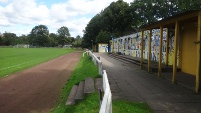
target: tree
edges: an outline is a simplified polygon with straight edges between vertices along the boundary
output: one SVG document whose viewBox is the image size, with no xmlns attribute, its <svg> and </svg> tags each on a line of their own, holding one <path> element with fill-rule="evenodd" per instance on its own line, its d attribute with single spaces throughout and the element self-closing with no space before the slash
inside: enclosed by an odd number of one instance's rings
<svg viewBox="0 0 201 113">
<path fill-rule="evenodd" d="M 179 12 L 184 12 L 190 10 L 200 10 L 201 8 L 201 1 L 199 0 L 179 0 L 177 1 L 178 3 Z"/>
<path fill-rule="evenodd" d="M 129 11 L 129 4 L 123 1 L 123 0 L 119 0 L 116 2 L 112 2 L 109 6 L 99 13 L 93 17 L 87 25 L 84 31 L 84 34 L 82 42 L 82 46 L 85 47 L 91 47 L 91 41 L 95 41 L 94 46 L 96 43 L 96 38 L 99 34 L 102 31 L 100 30 L 107 32 L 116 36 L 118 36 L 122 35 L 127 31 L 131 29 L 130 22 L 131 24 L 131 17 Z"/>
<path fill-rule="evenodd" d="M 50 33 L 49 38 L 49 43 L 50 47 L 53 47 L 58 46 L 59 42 L 58 35 L 54 33 Z"/>
<path fill-rule="evenodd" d="M 82 38 L 78 35 L 77 35 L 74 42 L 72 43 L 73 47 L 81 47 L 82 43 Z"/>
<path fill-rule="evenodd" d="M 14 45 L 16 44 L 16 39 L 17 37 L 15 33 L 9 33 L 5 32 L 4 34 L 3 32 L 3 38 L 2 36 L 3 44 L 7 46 Z"/>
<path fill-rule="evenodd" d="M 91 40 L 94 40 L 95 42 L 96 38 L 96 37 L 100 31 L 102 27 L 101 24 L 101 16 L 102 15 L 98 14 L 94 16 L 87 25 L 84 31 L 84 34 L 82 42 L 82 47 L 85 48 L 91 47 Z"/>
<path fill-rule="evenodd" d="M 33 45 L 40 46 L 47 46 L 48 45 L 48 41 L 49 31 L 47 27 L 48 26 L 42 25 L 37 25 L 39 26 L 35 26 L 31 31 L 31 38 L 33 38 Z"/>
<path fill-rule="evenodd" d="M 59 44 L 63 45 L 70 42 L 70 38 L 69 40 L 70 35 L 69 31 L 67 27 L 63 26 L 64 27 L 59 28 L 57 32 L 58 32 L 59 42 Z"/>
<path fill-rule="evenodd" d="M 139 31 L 139 27 L 146 24 L 150 24 L 154 22 L 156 22 L 160 20 L 177 14 L 183 12 L 190 10 L 200 10 L 201 8 L 201 0 L 132 0 L 134 1 L 130 3 L 130 5 L 122 0 L 117 0 L 119 1 L 113 2 L 107 7 L 91 19 L 85 28 L 82 42 L 82 46 L 85 47 L 91 47 L 91 40 L 95 41 L 95 44 L 99 42 L 104 42 L 105 35 L 109 35 L 111 34 L 117 36 L 121 36 L 129 34 L 133 32 Z"/>
<path fill-rule="evenodd" d="M 103 31 L 101 30 L 96 38 L 96 43 L 108 43 L 108 41 L 110 37 L 109 33 L 108 33 L 105 31 Z"/>
<path fill-rule="evenodd" d="M 133 19 L 135 19 L 132 24 L 133 26 L 138 27 L 145 24 L 150 23 L 157 21 L 156 16 L 158 10 L 154 8 L 157 8 L 155 7 L 154 7 L 156 3 L 153 2 L 153 0 L 135 0 L 135 1 L 131 3 L 130 10 L 133 17 Z"/>
<path fill-rule="evenodd" d="M 112 2 L 108 7 L 103 10 L 103 12 L 101 12 L 102 28 L 103 31 L 109 32 L 118 35 L 116 34 L 122 35 L 126 30 L 130 29 L 130 23 L 129 19 L 130 15 L 128 11 L 129 11 L 129 5 L 128 3 L 123 1 L 124 0 L 119 0 L 116 2 Z"/>
<path fill-rule="evenodd" d="M 29 44 L 29 40 L 28 36 L 24 35 L 20 35 L 22 36 L 17 37 L 16 42 L 18 44 Z"/>
<path fill-rule="evenodd" d="M 3 41 L 1 33 L 0 34 L 0 46 L 3 45 Z"/>
</svg>

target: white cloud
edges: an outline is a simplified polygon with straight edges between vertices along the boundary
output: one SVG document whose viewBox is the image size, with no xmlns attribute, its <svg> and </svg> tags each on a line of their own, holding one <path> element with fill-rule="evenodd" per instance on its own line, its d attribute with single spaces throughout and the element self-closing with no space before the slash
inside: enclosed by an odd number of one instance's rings
<svg viewBox="0 0 201 113">
<path fill-rule="evenodd" d="M 0 3 L 4 3 L 4 7 L 0 5 L 0 32 L 2 33 L 6 31 L 9 32 L 13 32 L 19 35 L 22 34 L 28 34 L 34 26 L 41 24 L 45 25 L 49 28 L 50 32 L 52 32 L 56 33 L 57 29 L 58 29 L 63 26 L 67 26 L 70 31 L 70 34 L 75 37 L 77 35 L 81 35 L 82 37 L 82 30 L 84 30 L 87 24 L 93 16 L 100 12 L 112 2 L 114 0 L 69 0 L 63 3 L 58 1 L 58 3 L 54 4 L 53 4 L 49 7 L 48 8 L 44 1 L 41 5 L 41 3 L 37 3 L 36 0 L 0 0 Z M 126 0 L 128 3 L 134 1 L 132 0 Z"/>
<path fill-rule="evenodd" d="M 5 3 L 9 0 L 0 0 L 0 3 Z"/>
</svg>

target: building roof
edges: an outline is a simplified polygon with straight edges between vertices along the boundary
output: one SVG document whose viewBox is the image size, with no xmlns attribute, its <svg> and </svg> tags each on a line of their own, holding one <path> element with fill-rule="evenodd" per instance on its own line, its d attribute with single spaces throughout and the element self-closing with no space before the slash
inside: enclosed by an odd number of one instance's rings
<svg viewBox="0 0 201 113">
<path fill-rule="evenodd" d="M 161 25 L 165 27 L 173 26 L 176 24 L 173 24 L 177 21 L 185 21 L 190 19 L 191 20 L 195 20 L 193 21 L 197 20 L 196 16 L 197 17 L 200 12 L 201 14 L 201 10 L 192 10 L 182 13 L 180 13 L 178 14 L 164 19 L 156 22 L 144 25 L 139 28 L 142 30 L 155 29 L 160 27 Z"/>
</svg>

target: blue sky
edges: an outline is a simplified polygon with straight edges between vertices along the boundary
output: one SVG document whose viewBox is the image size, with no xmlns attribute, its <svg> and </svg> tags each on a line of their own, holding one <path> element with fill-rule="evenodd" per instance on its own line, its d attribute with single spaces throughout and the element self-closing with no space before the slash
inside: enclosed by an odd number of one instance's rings
<svg viewBox="0 0 201 113">
<path fill-rule="evenodd" d="M 112 2 L 118 0 L 0 0 L 0 32 L 1 34 L 5 32 L 11 32 L 16 34 L 19 36 L 23 34 L 27 35 L 28 34 L 29 34 L 33 27 L 42 24 L 47 26 L 51 34 L 52 33 L 57 33 L 57 31 L 60 27 L 64 26 L 68 27 L 71 36 L 75 37 L 78 35 L 83 36 L 83 34 L 82 30 L 84 30 L 87 24 L 93 16 L 100 12 L 102 10 L 106 7 Z M 133 1 L 134 0 L 124 0 L 124 1 L 129 3 Z"/>
</svg>

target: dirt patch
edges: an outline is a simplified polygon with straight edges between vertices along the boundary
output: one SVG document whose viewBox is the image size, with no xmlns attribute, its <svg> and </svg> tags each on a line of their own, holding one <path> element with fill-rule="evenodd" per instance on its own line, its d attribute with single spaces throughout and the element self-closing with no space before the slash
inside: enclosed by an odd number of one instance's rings
<svg viewBox="0 0 201 113">
<path fill-rule="evenodd" d="M 3 78 L 0 79 L 0 113 L 48 113 L 54 106 L 59 97 L 61 89 L 62 89 L 65 84 L 72 73 L 81 56 L 81 52 L 72 52 L 74 53 L 67 54 L 37 66 L 21 72 L 13 74 L 7 77 Z"/>
</svg>

